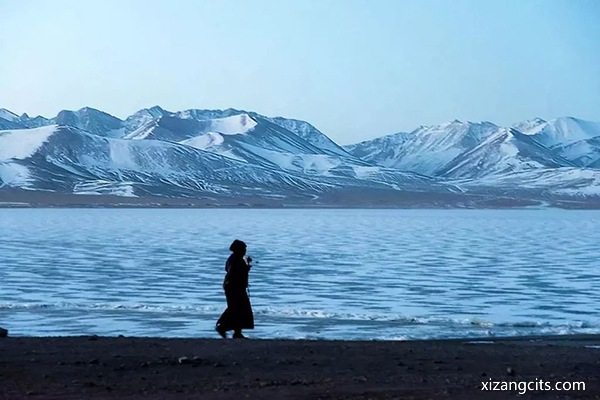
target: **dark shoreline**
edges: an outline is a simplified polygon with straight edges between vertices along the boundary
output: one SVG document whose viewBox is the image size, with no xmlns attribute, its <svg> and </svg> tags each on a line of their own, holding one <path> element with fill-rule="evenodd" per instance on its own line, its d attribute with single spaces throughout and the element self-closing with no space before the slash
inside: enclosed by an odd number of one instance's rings
<svg viewBox="0 0 600 400">
<path fill-rule="evenodd" d="M 468 194 L 444 193 L 371 191 L 367 197 L 353 191 L 329 193 L 317 199 L 305 197 L 294 197 L 287 199 L 267 199 L 259 197 L 221 198 L 208 197 L 194 198 L 143 197 L 124 197 L 112 195 L 75 194 L 0 188 L 0 208 L 168 208 L 231 209 L 235 208 L 252 209 L 544 209 L 548 208 L 571 209 L 600 209 L 600 198 L 573 199 L 569 198 L 555 198 L 546 200 L 537 198 L 516 198 L 476 194 Z"/>
<path fill-rule="evenodd" d="M 600 399 L 600 335 L 574 335 L 570 336 L 544 336 L 511 338 L 461 339 L 417 341 L 230 340 L 210 339 L 105 337 L 11 337 L 0 339 L 0 398 L 7 399 L 105 399 L 114 398 L 137 399 L 227 399 L 231 398 L 274 399 L 454 399 L 491 398 Z M 584 382 L 587 389 L 572 392 L 536 391 L 520 395 L 516 392 L 482 391 L 482 382 L 492 381 L 521 382 L 537 380 L 555 383 L 560 381 Z"/>
<path fill-rule="evenodd" d="M 96 204 L 59 205 L 49 204 L 4 204 L 0 201 L 0 209 L 214 209 L 253 209 L 276 210 L 286 209 L 319 210 L 331 209 L 348 210 L 356 209 L 361 210 L 467 210 L 547 210 L 545 209 L 595 211 L 600 210 L 600 204 L 596 205 L 579 205 L 528 206 L 484 207 L 466 207 L 444 206 L 433 207 L 429 206 L 416 206 L 412 207 L 406 206 L 353 206 L 331 205 L 284 205 L 274 206 L 252 205 L 192 205 L 188 206 L 182 205 L 164 205 L 142 204 L 138 205 L 128 204 L 121 204 L 117 205 L 105 204 L 100 205 Z"/>
</svg>

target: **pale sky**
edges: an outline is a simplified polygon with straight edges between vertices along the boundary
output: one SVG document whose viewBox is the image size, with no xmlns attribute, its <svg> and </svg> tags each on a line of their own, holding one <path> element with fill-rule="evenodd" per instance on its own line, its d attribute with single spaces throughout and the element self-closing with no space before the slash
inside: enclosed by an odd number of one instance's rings
<svg viewBox="0 0 600 400">
<path fill-rule="evenodd" d="M 309 121 L 341 145 L 456 119 L 472 121 L 487 120 L 504 125 L 535 117 L 550 119 L 567 115 L 600 122 L 600 0 L 173 0 L 169 1 L 85 0 L 0 0 L 0 106 L 21 114 L 55 116 L 60 109 L 98 108 L 123 119 L 139 109 L 156 105 L 174 111 L 191 108 L 212 109 L 236 108 Z"/>
</svg>

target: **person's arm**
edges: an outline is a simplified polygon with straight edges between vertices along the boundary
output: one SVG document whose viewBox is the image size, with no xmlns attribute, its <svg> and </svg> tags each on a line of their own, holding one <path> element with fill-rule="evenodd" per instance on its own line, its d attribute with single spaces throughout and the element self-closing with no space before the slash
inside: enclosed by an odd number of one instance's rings
<svg viewBox="0 0 600 400">
<path fill-rule="evenodd" d="M 247 286 L 248 266 L 244 260 L 240 258 L 238 259 L 231 259 L 230 265 L 230 269 L 228 273 L 228 286 L 232 288 L 246 288 Z"/>
</svg>

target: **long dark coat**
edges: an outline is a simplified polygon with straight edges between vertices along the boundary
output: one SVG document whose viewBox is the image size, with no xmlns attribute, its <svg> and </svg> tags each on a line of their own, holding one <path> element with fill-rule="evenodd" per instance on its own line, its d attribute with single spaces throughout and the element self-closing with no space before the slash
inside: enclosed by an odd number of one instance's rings
<svg viewBox="0 0 600 400">
<path fill-rule="evenodd" d="M 223 286 L 225 291 L 227 303 L 227 308 L 223 313 L 217 322 L 217 327 L 227 331 L 231 330 L 254 329 L 254 320 L 251 306 L 247 291 L 248 285 L 248 278 L 250 267 L 243 258 L 243 257 L 234 253 L 228 259 L 226 263 L 226 270 L 227 272 Z"/>
</svg>

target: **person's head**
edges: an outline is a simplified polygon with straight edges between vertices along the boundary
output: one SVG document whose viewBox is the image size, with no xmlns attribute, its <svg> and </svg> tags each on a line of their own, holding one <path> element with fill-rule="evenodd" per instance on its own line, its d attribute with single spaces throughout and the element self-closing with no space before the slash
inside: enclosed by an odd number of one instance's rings
<svg viewBox="0 0 600 400">
<path fill-rule="evenodd" d="M 235 239 L 232 243 L 229 248 L 234 254 L 243 256 L 246 254 L 246 250 L 247 246 L 246 245 L 243 241 Z"/>
</svg>

